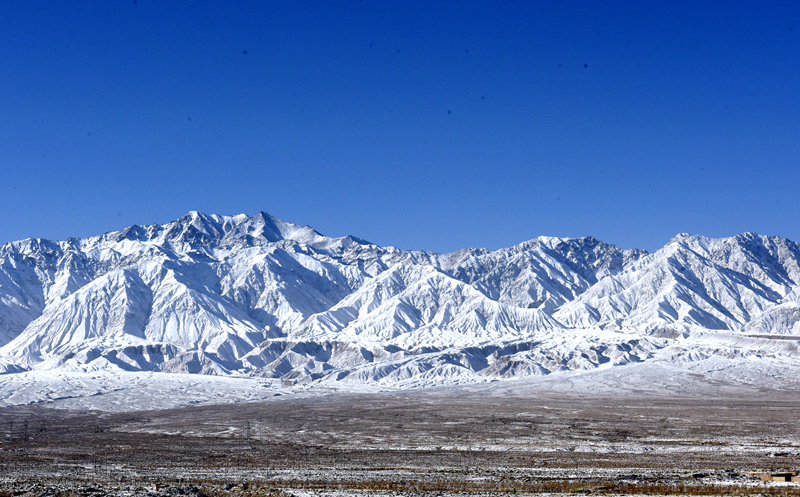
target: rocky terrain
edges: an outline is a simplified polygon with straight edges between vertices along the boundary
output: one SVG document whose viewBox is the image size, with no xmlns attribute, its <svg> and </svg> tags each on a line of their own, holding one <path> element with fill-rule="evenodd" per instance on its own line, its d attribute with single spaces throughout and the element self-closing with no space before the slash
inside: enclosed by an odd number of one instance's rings
<svg viewBox="0 0 800 497">
<path fill-rule="evenodd" d="M 136 226 L 90 238 L 59 241 L 32 239 L 0 245 L 0 369 L 10 374 L 30 371 L 198 373 L 272 378 L 293 384 L 335 384 L 344 389 L 364 385 L 397 388 L 469 383 L 652 362 L 687 366 L 714 358 L 722 369 L 747 365 L 795 368 L 800 332 L 800 246 L 790 240 L 747 233 L 720 240 L 680 234 L 652 255 L 637 249 L 625 250 L 589 237 L 576 239 L 541 237 L 501 250 L 466 249 L 446 254 L 381 247 L 351 236 L 332 238 L 259 212 L 256 216 L 219 216 L 194 212 L 166 225 Z"/>
<path fill-rule="evenodd" d="M 711 397 L 693 395 L 659 396 L 621 392 L 612 396 L 544 389 L 521 383 L 498 388 L 498 384 L 377 394 L 338 394 L 305 398 L 283 397 L 264 402 L 117 413 L 50 409 L 35 405 L 0 409 L 0 487 L 9 495 L 275 495 L 276 489 L 296 495 L 491 495 L 524 493 L 659 494 L 732 494 L 800 495 L 798 484 L 760 481 L 759 472 L 797 468 L 800 457 L 797 396 L 739 389 Z"/>
<path fill-rule="evenodd" d="M 0 400 L 0 496 L 115 495 L 175 495 L 299 497 L 538 494 L 799 495 L 793 483 L 760 482 L 759 472 L 798 469 L 797 393 L 800 388 L 799 246 L 790 240 L 747 233 L 722 240 L 681 234 L 653 254 L 614 246 L 592 239 L 539 238 L 501 250 L 470 249 L 444 254 L 380 247 L 354 237 L 331 238 L 267 215 L 218 216 L 192 213 L 172 223 L 127 229 L 90 238 L 61 241 L 27 240 L 0 245 Z"/>
</svg>

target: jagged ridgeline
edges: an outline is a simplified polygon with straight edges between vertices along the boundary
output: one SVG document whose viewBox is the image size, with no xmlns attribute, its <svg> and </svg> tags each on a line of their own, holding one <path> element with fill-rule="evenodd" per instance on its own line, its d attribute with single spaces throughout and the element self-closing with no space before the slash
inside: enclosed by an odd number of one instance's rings
<svg viewBox="0 0 800 497">
<path fill-rule="evenodd" d="M 352 381 L 408 385 L 478 381 L 500 377 L 515 377 L 652 360 L 688 361 L 723 352 L 737 357 L 794 355 L 798 341 L 765 339 L 762 335 L 800 336 L 800 246 L 791 240 L 748 233 L 721 240 L 680 234 L 653 255 L 637 249 L 625 250 L 589 237 L 573 239 L 541 237 L 502 250 L 466 249 L 447 254 L 380 247 L 355 237 L 329 238 L 311 229 L 278 220 L 268 214 L 221 216 L 192 212 L 168 225 L 136 226 L 90 238 L 61 241 L 31 239 L 0 245 L 0 368 L 9 373 L 31 369 L 116 370 L 256 375 L 306 381 Z"/>
</svg>

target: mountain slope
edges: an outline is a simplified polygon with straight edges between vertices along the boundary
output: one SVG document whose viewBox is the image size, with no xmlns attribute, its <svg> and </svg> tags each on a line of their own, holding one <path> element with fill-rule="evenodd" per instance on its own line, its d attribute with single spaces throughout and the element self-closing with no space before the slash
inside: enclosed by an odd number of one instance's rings
<svg viewBox="0 0 800 497">
<path fill-rule="evenodd" d="M 657 252 L 640 259 L 620 273 L 603 279 L 586 292 L 557 311 L 554 316 L 569 326 L 595 326 L 650 331 L 666 327 L 682 331 L 701 330 L 740 330 L 755 316 L 776 305 L 797 286 L 800 249 L 796 243 L 773 237 L 744 234 L 733 238 L 716 240 L 698 236 L 679 235 Z"/>
<path fill-rule="evenodd" d="M 625 250 L 589 237 L 575 239 L 542 237 L 500 250 L 466 249 L 447 254 L 379 247 L 354 237 L 332 238 L 266 214 L 222 216 L 194 212 L 164 225 L 136 226 L 90 238 L 61 241 L 27 240 L 0 245 L 0 370 L 10 373 L 32 369 L 156 371 L 267 376 L 294 382 L 354 382 L 410 386 L 481 381 L 623 365 L 647 361 L 686 363 L 718 357 L 728 361 L 746 361 L 755 354 L 776 361 L 791 361 L 792 335 L 800 335 L 800 246 L 790 240 L 747 233 L 722 240 L 680 234 L 652 255 L 637 249 Z M 748 335 L 782 335 L 786 340 L 731 340 Z M 711 335 L 720 337 L 715 346 L 700 345 Z"/>
</svg>

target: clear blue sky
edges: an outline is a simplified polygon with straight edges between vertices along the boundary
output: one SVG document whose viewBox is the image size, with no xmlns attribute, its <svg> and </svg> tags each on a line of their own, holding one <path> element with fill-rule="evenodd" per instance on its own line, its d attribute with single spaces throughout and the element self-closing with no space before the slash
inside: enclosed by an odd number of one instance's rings
<svg viewBox="0 0 800 497">
<path fill-rule="evenodd" d="M 334 0 L 237 2 L 132 0 L 32 1 L 4 1 L 0 23 L 0 242 L 31 237 L 58 239 L 89 236 L 131 225 L 168 222 L 191 210 L 222 214 L 266 212 L 331 236 L 352 234 L 382 245 L 444 252 L 472 246 L 499 248 L 539 236 L 592 236 L 617 245 L 655 250 L 680 231 L 718 237 L 749 231 L 800 239 L 800 2 L 781 2 L 559 2 Z"/>
</svg>

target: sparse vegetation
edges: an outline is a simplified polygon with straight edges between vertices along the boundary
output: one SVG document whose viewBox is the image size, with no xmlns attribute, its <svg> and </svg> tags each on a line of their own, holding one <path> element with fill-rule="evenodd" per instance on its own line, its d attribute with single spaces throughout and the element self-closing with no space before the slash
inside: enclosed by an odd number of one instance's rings
<svg viewBox="0 0 800 497">
<path fill-rule="evenodd" d="M 800 495 L 800 484 L 761 482 L 757 472 L 799 468 L 800 458 L 796 420 L 797 402 L 783 398 L 717 399 L 644 399 L 633 396 L 573 399 L 553 393 L 529 398 L 450 397 L 441 393 L 407 392 L 400 394 L 361 395 L 343 394 L 323 398 L 291 399 L 271 402 L 117 414 L 61 411 L 34 406 L 0 409 L 0 484 L 6 495 L 180 495 L 267 495 L 280 489 L 306 495 L 427 493 L 434 494 L 523 494 Z"/>
</svg>

